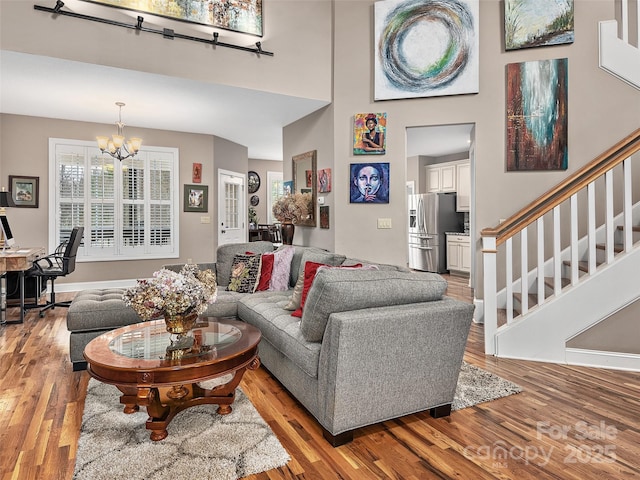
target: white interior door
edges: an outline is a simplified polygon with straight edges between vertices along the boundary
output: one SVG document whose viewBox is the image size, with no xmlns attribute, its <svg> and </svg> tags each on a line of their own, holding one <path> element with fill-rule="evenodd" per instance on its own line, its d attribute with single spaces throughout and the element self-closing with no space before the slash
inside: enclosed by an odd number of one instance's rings
<svg viewBox="0 0 640 480">
<path fill-rule="evenodd" d="M 246 242 L 248 237 L 247 224 L 246 191 L 245 193 L 246 174 L 219 169 L 218 175 L 218 245 L 234 243 Z"/>
</svg>

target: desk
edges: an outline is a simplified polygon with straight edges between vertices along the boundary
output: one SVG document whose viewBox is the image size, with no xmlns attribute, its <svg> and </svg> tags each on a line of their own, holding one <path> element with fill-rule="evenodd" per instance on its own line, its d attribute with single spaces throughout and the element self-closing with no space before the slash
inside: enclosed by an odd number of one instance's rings
<svg viewBox="0 0 640 480">
<path fill-rule="evenodd" d="M 45 255 L 45 249 L 42 247 L 26 247 L 15 250 L 7 250 L 4 254 L 0 254 L 0 275 L 3 275 L 7 272 L 14 271 L 19 273 L 20 293 L 20 316 L 19 320 L 6 321 L 3 323 L 23 323 L 24 319 L 24 274 L 32 265 L 34 261 L 40 257 Z"/>
</svg>

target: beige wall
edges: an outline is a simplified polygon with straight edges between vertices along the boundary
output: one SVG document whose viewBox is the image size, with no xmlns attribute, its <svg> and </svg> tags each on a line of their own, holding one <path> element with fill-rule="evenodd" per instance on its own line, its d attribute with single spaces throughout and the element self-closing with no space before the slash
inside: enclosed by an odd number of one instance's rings
<svg viewBox="0 0 640 480">
<path fill-rule="evenodd" d="M 264 2 L 265 33 L 263 38 L 237 34 L 219 29 L 219 41 L 251 47 L 256 40 L 261 40 L 263 49 L 274 53 L 273 57 L 253 55 L 228 48 L 218 47 L 180 39 L 168 40 L 159 35 L 63 16 L 52 18 L 52 14 L 34 10 L 34 2 L 22 0 L 1 0 L 0 43 L 2 49 L 186 78 L 194 80 L 329 101 L 331 96 L 331 2 L 324 0 L 269 0 Z M 76 0 L 66 0 L 64 10 L 106 18 L 134 25 L 138 14 Z M 200 38 L 211 38 L 211 28 L 141 14 L 145 18 L 144 26 L 155 29 L 172 28 L 175 32 Z M 53 8 L 56 0 L 45 0 L 35 3 Z"/>
<path fill-rule="evenodd" d="M 332 168 L 332 192 L 321 195 L 325 198 L 325 205 L 330 206 L 330 229 L 319 229 L 319 212 L 318 205 L 314 206 L 316 215 L 316 228 L 299 226 L 295 228 L 294 244 L 317 246 L 331 251 L 335 251 L 334 241 L 340 226 L 336 222 L 337 210 L 343 208 L 343 199 L 336 197 L 336 181 L 341 182 L 341 178 L 335 176 L 335 165 L 333 155 L 335 147 L 334 143 L 333 116 L 334 106 L 327 106 L 284 128 L 283 133 L 283 150 L 284 154 L 283 165 L 284 180 L 292 180 L 293 176 L 292 163 L 292 157 L 307 152 L 317 150 L 317 169 Z"/>
<path fill-rule="evenodd" d="M 211 136 L 131 127 L 126 131 L 142 137 L 146 145 L 178 148 L 180 157 L 179 181 L 181 188 L 178 197 L 180 204 L 180 258 L 163 260 L 100 262 L 79 263 L 73 276 L 58 281 L 77 283 L 94 281 L 128 279 L 148 276 L 165 263 L 176 263 L 191 258 L 198 263 L 214 260 L 217 241 L 217 232 L 215 228 L 217 217 L 216 204 L 217 168 L 237 167 L 241 173 L 247 172 L 247 148 L 229 141 Z M 16 241 L 22 246 L 41 246 L 50 249 L 47 244 L 49 231 L 49 159 L 48 144 L 49 138 L 91 140 L 101 133 L 112 131 L 114 126 L 34 117 L 2 114 L 0 118 L 0 138 L 7 139 L 0 144 L 0 186 L 8 186 L 8 175 L 40 176 L 39 208 L 12 208 L 7 211 Z M 192 183 L 192 165 L 195 161 L 203 164 L 202 185 L 209 185 L 208 214 L 183 212 L 182 185 Z M 203 215 L 210 215 L 212 220 L 210 224 L 202 224 L 199 219 Z"/>
<path fill-rule="evenodd" d="M 476 124 L 475 201 L 477 230 L 497 224 L 499 218 L 506 218 L 640 126 L 640 96 L 637 90 L 598 68 L 598 21 L 615 18 L 613 0 L 575 1 L 575 44 L 504 52 L 502 36 L 503 2 L 496 0 L 480 0 L 480 92 L 476 94 L 373 102 L 373 68 L 374 46 L 372 41 L 373 1 L 337 1 L 335 5 L 335 46 L 353 45 L 359 48 L 336 48 L 334 68 L 334 192 L 335 248 L 338 252 L 402 264 L 406 261 L 405 212 L 404 196 L 406 160 L 406 128 L 413 126 L 470 123 Z M 506 173 L 505 168 L 505 66 L 509 63 L 567 57 L 569 61 L 569 171 Z M 391 192 L 389 205 L 348 204 L 348 165 L 364 157 L 352 155 L 352 126 L 354 113 L 369 112 L 387 112 L 387 154 L 376 161 L 390 161 Z M 377 230 L 377 217 L 392 217 L 392 230 Z M 476 231 L 474 239 L 479 250 L 479 236 Z"/>
<path fill-rule="evenodd" d="M 265 49 L 275 51 L 275 57 L 259 59 L 227 49 L 212 51 L 211 47 L 184 41 L 170 41 L 109 26 L 34 11 L 31 2 L 3 0 L 0 20 L 2 48 L 179 76 L 320 99 L 333 99 L 333 104 L 283 129 L 284 178 L 291 178 L 291 156 L 311 150 L 318 150 L 318 168 L 333 168 L 333 191 L 324 198 L 331 209 L 331 230 L 301 227 L 294 240 L 359 257 L 400 264 L 406 261 L 406 221 L 404 195 L 406 172 L 406 127 L 467 123 L 476 124 L 475 199 L 477 230 L 495 224 L 529 202 L 640 125 L 640 96 L 636 90 L 598 68 L 597 21 L 614 19 L 614 0 L 577 0 L 575 7 L 575 44 L 504 52 L 502 39 L 503 3 L 498 0 L 480 0 L 480 94 L 373 102 L 373 0 L 265 1 Z M 564 57 L 569 58 L 569 171 L 505 173 L 505 67 L 508 63 Z M 387 155 L 375 159 L 391 163 L 391 189 L 389 205 L 348 204 L 349 164 L 366 158 L 352 155 L 353 114 L 372 111 L 388 113 Z M 9 173 L 38 174 L 37 165 L 47 159 L 45 139 L 51 136 L 70 138 L 77 129 L 83 139 L 90 139 L 113 126 L 33 119 L 21 121 L 6 115 L 2 117 L 0 171 L 4 180 Z M 230 160 L 214 149 L 214 137 L 140 130 L 145 143 L 166 146 L 168 142 L 180 147 L 182 174 L 190 178 L 191 162 L 217 159 L 204 173 L 212 183 L 215 170 Z M 197 214 L 188 215 L 181 226 L 181 252 L 194 259 L 213 256 L 213 212 L 211 225 L 201 225 Z M 33 236 L 45 238 L 45 209 L 28 212 L 22 208 L 27 225 L 34 221 Z M 101 265 L 94 273 L 109 279 L 132 271 Z M 95 15 L 97 5 L 68 0 L 69 8 Z M 392 218 L 392 230 L 377 230 L 376 218 Z M 200 28 L 177 22 L 174 29 L 186 32 Z M 227 167 L 236 171 L 247 171 L 247 161 Z M 186 251 L 201 247 L 203 239 L 212 239 L 211 245 L 194 253 Z M 138 274 L 149 272 L 153 267 L 147 264 Z M 47 167 L 43 162 L 40 176 L 46 175 Z M 479 236 L 475 233 L 476 246 L 479 250 Z M 164 141 L 175 136 L 176 142 Z"/>
</svg>

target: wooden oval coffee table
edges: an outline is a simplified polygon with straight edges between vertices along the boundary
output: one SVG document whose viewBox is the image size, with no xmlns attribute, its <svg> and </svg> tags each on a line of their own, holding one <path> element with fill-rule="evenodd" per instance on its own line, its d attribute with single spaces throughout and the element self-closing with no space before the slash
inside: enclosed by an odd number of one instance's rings
<svg viewBox="0 0 640 480">
<path fill-rule="evenodd" d="M 223 415 L 231 413 L 237 387 L 246 369 L 253 370 L 259 367 L 258 349 L 261 333 L 257 328 L 240 321 L 210 317 L 200 317 L 192 330 L 193 343 L 189 346 L 171 344 L 176 337 L 167 332 L 164 320 L 153 321 L 123 327 L 104 334 L 94 339 L 85 347 L 84 356 L 88 363 L 87 369 L 92 376 L 102 382 L 116 386 L 123 394 L 120 398 L 125 413 L 137 412 L 140 406 L 146 407 L 149 416 L 145 427 L 151 431 L 150 440 L 158 441 L 168 437 L 167 426 L 176 414 L 189 407 L 202 404 L 219 404 L 217 412 Z M 229 382 L 210 388 L 203 387 L 198 383 L 225 375 L 233 375 Z"/>
</svg>

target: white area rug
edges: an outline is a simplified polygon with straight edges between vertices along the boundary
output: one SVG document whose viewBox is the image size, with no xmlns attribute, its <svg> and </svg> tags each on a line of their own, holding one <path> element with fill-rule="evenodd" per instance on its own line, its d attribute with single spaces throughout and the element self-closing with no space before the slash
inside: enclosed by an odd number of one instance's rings
<svg viewBox="0 0 640 480">
<path fill-rule="evenodd" d="M 134 414 L 124 414 L 119 400 L 120 392 L 113 386 L 101 383 L 92 378 L 89 383 L 74 474 L 74 479 L 83 480 L 152 479 L 191 480 L 197 478 L 223 480 L 233 480 L 282 466 L 291 459 L 271 430 L 241 389 L 237 389 L 232 413 L 228 415 L 217 415 L 215 405 L 203 405 L 191 407 L 178 414 L 168 426 L 169 437 L 159 442 L 151 441 L 145 425 L 148 416 L 144 408 Z"/>
<path fill-rule="evenodd" d="M 164 441 L 154 442 L 149 439 L 150 431 L 145 428 L 147 415 L 143 408 L 139 413 L 127 415 L 122 412 L 123 406 L 118 403 L 120 393 L 115 387 L 90 379 L 88 390 L 74 475 L 76 480 L 107 480 L 168 479 L 175 480 L 199 478 L 221 480 L 234 480 L 285 465 L 291 459 L 271 430 L 242 391 L 238 388 L 231 415 L 222 416 L 215 413 L 216 407 L 211 405 L 194 406 L 178 414 L 168 426 L 169 435 Z M 452 409 L 457 410 L 517 393 L 522 390 L 519 386 L 487 371 L 463 362 Z"/>
<path fill-rule="evenodd" d="M 452 406 L 452 410 L 457 410 L 518 393 L 522 391 L 521 387 L 496 375 L 470 364 L 463 362 L 459 376 L 458 383 Z"/>
</svg>

